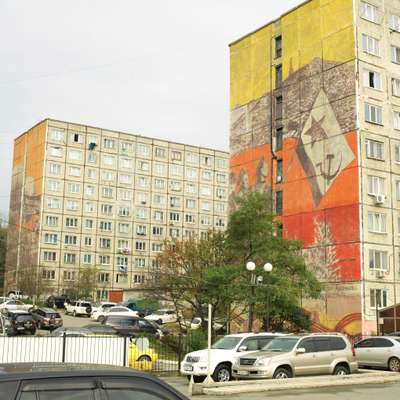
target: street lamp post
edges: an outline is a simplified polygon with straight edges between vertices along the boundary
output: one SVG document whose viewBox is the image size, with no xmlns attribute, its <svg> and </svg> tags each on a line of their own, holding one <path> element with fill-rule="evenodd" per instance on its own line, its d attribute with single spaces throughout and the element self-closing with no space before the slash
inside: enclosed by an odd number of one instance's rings
<svg viewBox="0 0 400 400">
<path fill-rule="evenodd" d="M 248 328 L 248 332 L 252 332 L 253 328 L 254 312 L 254 307 L 255 287 L 263 282 L 263 278 L 260 274 L 258 277 L 255 273 L 256 265 L 253 261 L 247 261 L 246 268 L 251 274 L 250 284 L 251 288 L 251 296 L 249 304 Z M 272 264 L 266 263 L 263 268 L 265 272 L 270 273 L 273 268 Z M 269 313 L 269 304 L 268 306 L 268 315 Z"/>
</svg>

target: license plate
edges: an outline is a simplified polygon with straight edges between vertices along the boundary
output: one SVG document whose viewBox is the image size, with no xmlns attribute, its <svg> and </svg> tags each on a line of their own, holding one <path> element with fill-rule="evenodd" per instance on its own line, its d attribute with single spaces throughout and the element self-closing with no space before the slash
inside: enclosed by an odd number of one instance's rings
<svg viewBox="0 0 400 400">
<path fill-rule="evenodd" d="M 237 371 L 237 375 L 249 375 L 249 372 L 247 371 Z"/>
<path fill-rule="evenodd" d="M 22 327 L 17 327 L 17 330 L 23 330 L 26 328 Z"/>
<path fill-rule="evenodd" d="M 184 365 L 183 369 L 185 370 L 183 371 L 187 371 L 189 372 L 193 371 L 193 366 L 189 365 Z"/>
</svg>

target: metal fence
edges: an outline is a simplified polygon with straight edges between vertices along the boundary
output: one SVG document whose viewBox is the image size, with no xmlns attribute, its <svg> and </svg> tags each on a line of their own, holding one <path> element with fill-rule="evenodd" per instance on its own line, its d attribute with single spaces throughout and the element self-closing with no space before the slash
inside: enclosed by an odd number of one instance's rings
<svg viewBox="0 0 400 400">
<path fill-rule="evenodd" d="M 28 362 L 82 363 L 125 366 L 140 370 L 157 373 L 177 373 L 180 368 L 180 362 L 188 349 L 189 340 L 182 340 L 182 336 L 170 337 L 164 341 L 151 337 L 140 337 L 133 340 L 127 337 L 78 337 L 22 336 L 0 337 L 0 364 L 7 363 Z"/>
</svg>

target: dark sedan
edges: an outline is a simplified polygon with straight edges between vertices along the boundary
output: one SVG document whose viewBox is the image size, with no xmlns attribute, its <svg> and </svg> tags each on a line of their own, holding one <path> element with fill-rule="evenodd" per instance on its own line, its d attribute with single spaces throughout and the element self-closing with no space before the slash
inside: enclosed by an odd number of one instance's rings
<svg viewBox="0 0 400 400">
<path fill-rule="evenodd" d="M 142 334 L 152 334 L 160 338 L 163 334 L 162 331 L 148 321 L 143 318 L 136 317 L 108 316 L 105 321 L 105 325 L 113 327 L 117 331 L 119 335 L 124 336 L 136 336 Z"/>
<path fill-rule="evenodd" d="M 58 328 L 62 326 L 63 322 L 60 314 L 53 309 L 49 308 L 39 308 L 31 312 L 31 313 L 37 325 L 38 329 L 46 329 L 53 330 Z"/>
</svg>

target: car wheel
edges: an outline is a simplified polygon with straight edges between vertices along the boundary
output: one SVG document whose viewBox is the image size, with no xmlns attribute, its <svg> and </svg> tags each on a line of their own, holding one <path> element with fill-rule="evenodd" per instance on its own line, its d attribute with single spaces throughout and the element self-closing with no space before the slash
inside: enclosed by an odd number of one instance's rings
<svg viewBox="0 0 400 400">
<path fill-rule="evenodd" d="M 156 321 L 158 325 L 162 325 L 163 323 L 162 319 L 160 319 Z"/>
<path fill-rule="evenodd" d="M 288 379 L 293 377 L 292 371 L 288 369 L 283 367 L 280 367 L 276 369 L 273 375 L 273 379 Z"/>
<path fill-rule="evenodd" d="M 103 316 L 99 316 L 97 320 L 99 322 L 102 324 L 104 323 L 105 319 L 105 317 Z"/>
<path fill-rule="evenodd" d="M 142 362 L 150 362 L 152 361 L 150 356 L 146 355 L 143 355 L 139 357 L 137 361 Z"/>
<path fill-rule="evenodd" d="M 389 360 L 388 364 L 389 370 L 393 372 L 400 372 L 400 360 L 398 358 L 394 357 L 393 357 Z"/>
<path fill-rule="evenodd" d="M 231 375 L 232 377 L 230 366 L 226 364 L 222 364 L 218 366 L 217 367 L 212 375 L 212 377 L 215 382 L 227 382 L 231 380 Z"/>
<path fill-rule="evenodd" d="M 348 367 L 344 365 L 338 365 L 334 368 L 333 375 L 341 376 L 348 375 L 350 374 L 350 371 Z"/>
<path fill-rule="evenodd" d="M 77 315 L 75 309 L 72 314 L 75 318 Z"/>
</svg>

